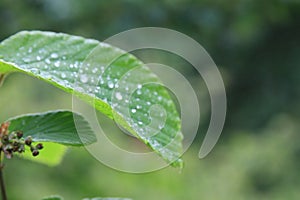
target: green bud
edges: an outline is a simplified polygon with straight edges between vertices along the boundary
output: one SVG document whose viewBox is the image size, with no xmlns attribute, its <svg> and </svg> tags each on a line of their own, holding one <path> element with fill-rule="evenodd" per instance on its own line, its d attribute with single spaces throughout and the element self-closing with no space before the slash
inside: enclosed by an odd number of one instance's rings
<svg viewBox="0 0 300 200">
<path fill-rule="evenodd" d="M 13 132 L 9 134 L 9 141 L 11 141 L 17 138 L 17 134 L 14 132 Z"/>
<path fill-rule="evenodd" d="M 9 139 L 7 135 L 3 135 L 2 140 L 3 143 L 8 143 L 9 141 Z"/>
</svg>

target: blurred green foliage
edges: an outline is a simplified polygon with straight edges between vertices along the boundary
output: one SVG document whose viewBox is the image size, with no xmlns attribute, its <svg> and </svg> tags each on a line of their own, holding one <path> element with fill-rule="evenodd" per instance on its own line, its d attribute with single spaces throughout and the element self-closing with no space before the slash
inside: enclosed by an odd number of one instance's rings
<svg viewBox="0 0 300 200">
<path fill-rule="evenodd" d="M 246 0 L 210 1 L 189 0 L 139 1 L 129 0 L 123 1 L 63 0 L 16 0 L 0 0 L 0 41 L 21 30 L 47 30 L 61 32 L 103 40 L 112 35 L 131 28 L 146 26 L 158 26 L 174 29 L 195 38 L 211 55 L 224 77 L 228 95 L 228 115 L 224 131 L 216 147 L 210 155 L 203 160 L 198 160 L 197 155 L 209 117 L 209 112 L 205 111 L 207 107 L 207 93 L 203 100 L 204 114 L 198 137 L 192 146 L 184 156 L 186 166 L 181 173 L 171 168 L 148 174 L 136 175 L 118 172 L 100 164 L 83 149 L 71 149 L 62 164 L 54 168 L 50 168 L 23 160 L 14 160 L 7 162 L 5 178 L 11 199 L 34 199 L 53 194 L 59 194 L 68 199 L 78 199 L 89 196 L 121 196 L 144 200 L 161 199 L 165 200 L 188 199 L 194 200 L 203 199 L 299 199 L 300 175 L 299 171 L 300 163 L 299 127 L 300 71 L 300 3 L 296 0 L 251 1 Z M 8 77 L 0 91 L 0 120 L 27 112 L 38 112 L 60 108 L 71 108 L 71 97 L 45 83 L 19 74 L 15 74 Z M 194 80 L 197 75 L 192 69 L 181 68 L 197 89 L 205 89 L 204 84 Z M 160 57 L 160 52 L 151 54 Z M 175 58 L 171 63 L 178 63 Z"/>
</svg>

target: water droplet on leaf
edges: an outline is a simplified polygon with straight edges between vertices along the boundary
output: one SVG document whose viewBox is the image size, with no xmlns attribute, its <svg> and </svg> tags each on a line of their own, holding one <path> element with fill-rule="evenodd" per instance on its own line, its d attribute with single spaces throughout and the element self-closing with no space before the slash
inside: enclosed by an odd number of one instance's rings
<svg viewBox="0 0 300 200">
<path fill-rule="evenodd" d="M 116 94 L 115 95 L 118 100 L 122 100 L 123 98 L 120 92 L 116 92 Z"/>
<path fill-rule="evenodd" d="M 55 67 L 59 67 L 60 66 L 60 62 L 58 61 L 57 60 L 54 64 Z"/>
<path fill-rule="evenodd" d="M 132 114 L 133 113 L 136 113 L 136 109 L 131 109 Z"/>
<path fill-rule="evenodd" d="M 80 81 L 83 83 L 87 83 L 88 81 L 88 76 L 86 74 L 82 74 L 81 76 L 80 74 Z"/>
<path fill-rule="evenodd" d="M 52 53 L 51 56 L 51 58 L 58 58 L 58 54 L 56 53 Z"/>
<path fill-rule="evenodd" d="M 114 83 L 110 81 L 109 83 L 108 81 L 108 87 L 112 89 L 113 87 L 114 89 Z"/>
</svg>

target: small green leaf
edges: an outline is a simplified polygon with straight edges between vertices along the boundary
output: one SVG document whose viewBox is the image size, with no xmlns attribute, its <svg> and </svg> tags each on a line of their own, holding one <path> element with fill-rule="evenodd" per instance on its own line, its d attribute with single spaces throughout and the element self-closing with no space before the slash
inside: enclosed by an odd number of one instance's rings
<svg viewBox="0 0 300 200">
<path fill-rule="evenodd" d="M 80 115 L 76 113 L 69 111 L 57 110 L 59 111 L 51 111 L 44 113 L 29 114 L 13 118 L 6 120 L 10 122 L 9 130 L 12 131 L 20 130 L 23 131 L 24 137 L 31 136 L 35 142 L 53 142 L 66 145 L 71 145 L 80 146 L 90 144 L 96 141 L 96 138 L 87 121 Z M 85 132 L 85 135 L 78 137 L 77 131 Z M 74 119 L 76 119 L 76 125 L 74 120 Z"/>
<path fill-rule="evenodd" d="M 95 106 L 95 108 L 114 120 L 123 127 L 149 146 L 167 161 L 175 166 L 182 166 L 182 162 L 180 158 L 182 150 L 182 143 L 183 137 L 181 131 L 181 121 L 175 105 L 168 92 L 162 85 L 158 77 L 137 58 L 115 47 L 93 40 L 75 36 L 59 33 L 32 31 L 23 31 L 7 39 L 0 44 L 0 74 L 5 74 L 13 72 L 22 72 L 48 82 L 57 87 L 69 93 L 74 94 L 82 99 Z M 159 104 L 158 109 L 152 109 Z"/>
<path fill-rule="evenodd" d="M 131 200 L 133 199 L 123 198 L 104 198 L 96 197 L 94 198 L 85 198 L 82 200 Z"/>
<path fill-rule="evenodd" d="M 46 197 L 41 200 L 63 200 L 63 198 L 59 196 L 48 196 L 50 197 Z"/>
</svg>

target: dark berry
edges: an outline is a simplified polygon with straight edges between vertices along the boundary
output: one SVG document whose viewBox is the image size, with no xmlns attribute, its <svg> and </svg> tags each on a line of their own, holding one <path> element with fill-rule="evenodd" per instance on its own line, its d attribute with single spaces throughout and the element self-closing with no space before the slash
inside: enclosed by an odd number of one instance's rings
<svg viewBox="0 0 300 200">
<path fill-rule="evenodd" d="M 25 144 L 29 146 L 30 146 L 32 142 L 32 139 L 29 135 L 25 140 Z"/>
<path fill-rule="evenodd" d="M 17 146 L 19 146 L 20 143 L 17 141 L 13 141 L 12 144 L 14 147 Z"/>
<path fill-rule="evenodd" d="M 19 147 L 17 146 L 13 146 L 13 152 L 17 152 L 19 149 Z"/>
<path fill-rule="evenodd" d="M 3 143 L 7 143 L 9 140 L 8 136 L 6 135 L 5 134 L 2 138 Z"/>
<path fill-rule="evenodd" d="M 36 146 L 36 148 L 40 150 L 43 149 L 43 144 L 42 143 L 38 143 Z"/>
<path fill-rule="evenodd" d="M 17 136 L 20 140 L 23 136 L 23 132 L 21 131 L 17 131 Z"/>
<path fill-rule="evenodd" d="M 9 145 L 4 146 L 4 151 L 10 152 L 10 154 L 13 150 L 13 146 L 11 144 L 7 144 Z"/>
<path fill-rule="evenodd" d="M 9 139 L 10 141 L 16 139 L 17 137 L 16 133 L 14 132 L 13 132 L 9 134 Z"/>
<path fill-rule="evenodd" d="M 18 152 L 21 153 L 25 151 L 24 143 L 23 145 L 22 143 L 19 147 Z"/>
<path fill-rule="evenodd" d="M 38 156 L 39 155 L 39 151 L 37 150 L 33 150 L 32 153 L 33 156 Z"/>
</svg>

